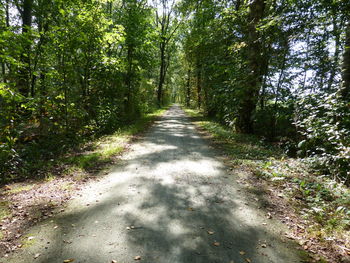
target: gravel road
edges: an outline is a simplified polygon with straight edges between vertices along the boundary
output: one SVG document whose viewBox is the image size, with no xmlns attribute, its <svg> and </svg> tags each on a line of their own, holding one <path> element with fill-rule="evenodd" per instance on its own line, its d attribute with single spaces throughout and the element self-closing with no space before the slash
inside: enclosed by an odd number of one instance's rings
<svg viewBox="0 0 350 263">
<path fill-rule="evenodd" d="M 132 145 L 130 150 L 123 157 L 122 163 L 113 168 L 110 173 L 97 182 L 92 182 L 82 191 L 78 197 L 71 201 L 65 211 L 31 229 L 26 235 L 32 237 L 27 246 L 9 258 L 1 259 L 0 262 L 26 263 L 30 262 L 45 263 L 61 263 L 65 260 L 75 260 L 66 262 L 109 263 L 113 261 L 120 263 L 142 262 L 153 263 L 216 263 L 265 263 L 269 262 L 280 263 L 302 262 L 294 245 L 289 241 L 283 240 L 284 227 L 272 219 L 267 219 L 266 215 L 243 190 L 235 175 L 227 171 L 224 165 L 217 157 L 214 149 L 209 146 L 208 142 L 202 139 L 179 106 L 175 105 L 168 110 L 140 140 Z"/>
</svg>

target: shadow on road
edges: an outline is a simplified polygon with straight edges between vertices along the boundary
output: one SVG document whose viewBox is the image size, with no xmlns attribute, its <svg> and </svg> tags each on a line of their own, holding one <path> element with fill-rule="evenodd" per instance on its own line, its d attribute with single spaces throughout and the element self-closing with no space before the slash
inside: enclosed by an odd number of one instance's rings
<svg viewBox="0 0 350 263">
<path fill-rule="evenodd" d="M 135 148 L 124 166 L 115 168 L 113 177 L 119 179 L 109 185 L 98 203 L 61 214 L 54 220 L 57 227 L 53 233 L 43 234 L 43 243 L 50 242 L 35 263 L 61 262 L 65 259 L 74 258 L 76 262 L 103 263 L 114 259 L 118 262 L 134 262 L 134 256 L 141 256 L 141 262 L 156 263 L 194 263 L 198 262 L 215 263 L 237 263 L 300 262 L 294 252 L 289 252 L 290 244 L 282 242 L 279 233 L 263 226 L 255 210 L 246 206 L 244 198 L 228 176 L 223 165 L 215 159 L 215 155 L 206 142 L 202 140 L 195 131 L 194 126 L 189 123 L 179 108 L 175 108 L 158 122 Z"/>
</svg>

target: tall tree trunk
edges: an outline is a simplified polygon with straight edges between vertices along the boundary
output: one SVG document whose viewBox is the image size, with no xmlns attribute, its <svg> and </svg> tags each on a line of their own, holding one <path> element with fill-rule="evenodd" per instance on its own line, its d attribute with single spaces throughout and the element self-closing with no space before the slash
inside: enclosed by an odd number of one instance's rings
<svg viewBox="0 0 350 263">
<path fill-rule="evenodd" d="M 333 16 L 333 34 L 335 38 L 335 50 L 333 60 L 333 64 L 331 68 L 330 76 L 328 80 L 328 84 L 327 89 L 329 91 L 331 89 L 334 82 L 334 79 L 337 72 L 339 62 L 340 48 L 340 34 L 339 29 L 336 18 L 336 14 L 334 15 Z"/>
<path fill-rule="evenodd" d="M 286 66 L 286 61 L 288 50 L 288 43 L 286 43 L 284 47 L 283 61 L 282 62 L 280 66 L 281 70 L 278 80 L 276 89 L 275 96 L 274 109 L 271 118 L 271 140 L 275 138 L 276 134 L 277 116 L 278 105 L 279 97 L 280 90 L 284 79 L 284 73 Z"/>
<path fill-rule="evenodd" d="M 5 24 L 6 30 L 9 26 L 9 3 L 8 1 L 10 0 L 6 0 L 5 3 Z M 3 60 L 1 63 L 1 71 L 3 82 L 5 83 L 7 82 L 6 77 L 6 64 Z"/>
<path fill-rule="evenodd" d="M 7 29 L 10 25 L 10 21 L 9 10 L 9 0 L 6 0 L 5 5 L 6 22 L 6 24 Z"/>
<path fill-rule="evenodd" d="M 242 87 L 242 91 L 240 94 L 240 101 L 238 107 L 238 115 L 236 125 L 236 131 L 243 133 L 253 133 L 253 123 L 252 116 L 258 101 L 258 96 L 262 81 L 262 66 L 263 62 L 262 49 L 262 45 L 260 35 L 256 27 L 263 17 L 265 8 L 265 0 L 252 0 L 249 5 L 248 20 L 248 25 L 246 34 L 247 40 L 247 58 L 248 78 L 247 76 L 245 87 Z"/>
<path fill-rule="evenodd" d="M 236 0 L 235 7 L 235 9 L 237 12 L 240 8 L 241 4 L 241 0 Z"/>
<path fill-rule="evenodd" d="M 159 79 L 157 93 L 157 101 L 158 107 L 161 107 L 163 100 L 163 87 L 166 77 L 167 69 L 169 65 L 170 55 L 168 58 L 168 62 L 166 56 L 166 52 L 170 52 L 167 49 L 169 43 L 177 29 L 179 25 L 179 23 L 175 28 L 171 29 L 171 21 L 172 15 L 171 15 L 174 10 L 175 0 L 170 1 L 166 0 L 161 0 L 162 8 L 162 14 L 160 17 L 157 10 L 156 15 L 156 22 L 159 27 L 160 25 L 160 36 L 159 34 L 160 40 L 159 44 L 160 56 L 160 66 Z"/>
<path fill-rule="evenodd" d="M 157 99 L 158 107 L 161 107 L 162 104 L 163 88 L 165 77 L 165 66 L 166 68 L 165 62 L 166 64 L 165 57 L 165 43 L 162 42 L 160 45 L 160 60 L 161 58 L 160 65 L 160 69 L 158 86 L 157 95 Z"/>
<path fill-rule="evenodd" d="M 197 105 L 199 110 L 201 107 L 201 93 L 202 87 L 201 70 L 201 66 L 199 63 L 197 66 Z"/>
<path fill-rule="evenodd" d="M 125 79 L 126 90 L 125 94 L 124 105 L 124 109 L 126 116 L 133 116 L 134 112 L 133 113 L 132 96 L 132 89 L 133 61 L 133 47 L 130 45 L 128 45 L 127 59 L 128 65 L 127 71 Z"/>
<path fill-rule="evenodd" d="M 345 48 L 344 50 L 342 66 L 342 83 L 340 93 L 341 96 L 344 101 L 349 102 L 350 100 L 350 21 L 347 21 L 346 30 Z"/>
<path fill-rule="evenodd" d="M 186 93 L 186 106 L 189 107 L 190 107 L 190 80 L 191 70 L 189 67 L 187 77 Z"/>
<path fill-rule="evenodd" d="M 269 43 L 267 47 L 264 48 L 264 52 L 266 55 L 264 56 L 262 62 L 263 60 L 262 66 L 261 64 L 262 71 L 262 75 L 263 75 L 262 79 L 261 88 L 262 88 L 259 99 L 260 99 L 260 108 L 263 109 L 264 109 L 265 105 L 265 99 L 267 84 L 268 75 L 269 67 L 270 56 L 268 55 L 267 54 L 270 54 L 271 52 L 271 43 Z"/>
<path fill-rule="evenodd" d="M 18 90 L 22 95 L 27 96 L 29 95 L 31 82 L 30 79 L 30 53 L 31 47 L 30 43 L 26 38 L 23 42 L 23 51 L 21 55 L 21 61 L 23 65 L 19 72 Z M 23 3 L 23 9 L 21 10 L 22 20 L 22 33 L 24 36 L 24 38 L 28 37 L 27 34 L 30 30 L 32 25 L 32 4 L 33 4 L 32 0 L 24 0 Z"/>
</svg>

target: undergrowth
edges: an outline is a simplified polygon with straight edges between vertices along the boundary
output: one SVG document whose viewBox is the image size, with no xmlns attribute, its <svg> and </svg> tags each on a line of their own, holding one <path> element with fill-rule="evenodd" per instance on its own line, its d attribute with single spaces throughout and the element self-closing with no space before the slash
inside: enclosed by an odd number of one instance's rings
<svg viewBox="0 0 350 263">
<path fill-rule="evenodd" d="M 49 136 L 38 139 L 36 138 L 24 143 L 18 145 L 16 152 L 16 158 L 13 159 L 12 165 L 8 170 L 0 166 L 0 186 L 10 183 L 25 181 L 29 179 L 42 180 L 40 179 L 51 177 L 50 172 L 54 174 L 58 172 L 56 168 L 63 165 L 74 167 L 84 170 L 90 169 L 97 165 L 105 164 L 111 161 L 111 157 L 120 153 L 123 149 L 123 144 L 133 135 L 143 131 L 148 124 L 157 116 L 163 112 L 165 108 L 153 111 L 152 113 L 144 114 L 131 122 L 124 124 L 112 133 L 106 134 L 96 131 L 89 134 L 71 134 L 71 133 Z"/>
<path fill-rule="evenodd" d="M 28 156 L 26 165 L 17 170 L 17 174 L 9 174 L 5 176 L 0 176 L 0 185 L 17 181 L 25 181 L 29 179 L 41 180 L 44 179 L 51 180 L 59 174 L 70 174 L 77 171 L 85 173 L 90 171 L 94 172 L 100 167 L 112 161 L 113 157 L 119 154 L 124 150 L 125 146 L 132 136 L 144 130 L 154 119 L 165 111 L 165 107 L 150 113 L 143 115 L 130 124 L 121 127 L 111 134 L 107 135 L 92 136 L 82 139 L 71 141 L 67 138 L 61 140 L 60 138 L 53 142 L 41 145 L 36 145 L 33 141 L 26 149 Z M 13 189 L 14 193 L 18 190 Z M 19 193 L 22 190 L 18 189 Z"/>
</svg>

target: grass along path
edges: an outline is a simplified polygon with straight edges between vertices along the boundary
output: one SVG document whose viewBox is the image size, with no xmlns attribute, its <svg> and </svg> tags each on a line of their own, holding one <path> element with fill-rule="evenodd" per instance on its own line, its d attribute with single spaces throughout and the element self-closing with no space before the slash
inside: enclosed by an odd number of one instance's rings
<svg viewBox="0 0 350 263">
<path fill-rule="evenodd" d="M 23 182 L 9 184 L 0 188 L 0 257 L 4 256 L 20 247 L 28 245 L 28 237 L 22 237 L 23 232 L 29 227 L 44 219 L 50 218 L 55 214 L 64 211 L 64 204 L 69 200 L 78 194 L 84 183 L 93 180 L 98 180 L 103 175 L 108 173 L 110 165 L 118 162 L 120 154 L 127 149 L 132 141 L 138 138 L 138 135 L 143 132 L 160 116 L 164 113 L 166 109 L 161 109 L 152 113 L 145 115 L 139 119 L 133 124 L 121 128 L 111 135 L 107 135 L 100 138 L 84 144 L 78 149 L 70 152 L 63 156 L 59 156 L 51 161 L 41 172 L 41 179 L 35 180 L 31 179 Z"/>
<path fill-rule="evenodd" d="M 312 258 L 312 262 L 350 262 L 350 189 L 327 177 L 316 175 L 310 171 L 307 164 L 304 160 L 293 158 L 288 158 L 279 147 L 265 143 L 259 137 L 238 134 L 214 121 L 204 117 L 202 113 L 196 110 L 184 109 L 202 133 L 206 134 L 211 139 L 215 146 L 220 148 L 226 156 L 226 162 L 236 174 L 240 176 L 240 183 L 244 185 L 249 193 L 255 196 L 261 207 L 265 207 L 270 211 L 268 216 L 279 218 L 283 223 L 287 224 L 290 231 L 284 234 L 289 238 L 296 240 L 304 250 L 308 252 Z"/>
</svg>

